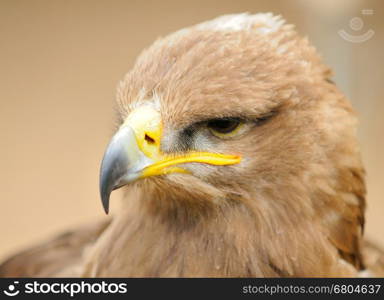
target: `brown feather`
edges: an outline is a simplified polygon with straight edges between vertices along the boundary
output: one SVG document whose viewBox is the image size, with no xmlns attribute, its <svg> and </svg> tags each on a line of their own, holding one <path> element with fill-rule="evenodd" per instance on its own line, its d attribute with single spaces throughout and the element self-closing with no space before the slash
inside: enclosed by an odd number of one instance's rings
<svg viewBox="0 0 384 300">
<path fill-rule="evenodd" d="M 0 277 L 77 277 L 81 275 L 81 263 L 85 250 L 94 243 L 109 224 L 109 219 L 104 221 L 85 225 L 72 231 L 66 232 L 56 237 L 41 244 L 23 251 L 9 258 L 0 265 Z"/>
</svg>

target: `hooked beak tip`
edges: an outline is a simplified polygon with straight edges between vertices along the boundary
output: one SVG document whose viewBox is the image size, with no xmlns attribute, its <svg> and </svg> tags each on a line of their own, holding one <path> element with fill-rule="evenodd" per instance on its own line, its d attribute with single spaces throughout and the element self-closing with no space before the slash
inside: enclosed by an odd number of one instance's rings
<svg viewBox="0 0 384 300">
<path fill-rule="evenodd" d="M 108 214 L 109 210 L 109 205 L 110 195 L 112 191 L 114 185 L 113 184 L 108 176 L 109 174 L 105 172 L 101 172 L 100 177 L 100 195 L 102 202 L 103 207 L 106 214 Z"/>
<path fill-rule="evenodd" d="M 112 191 L 122 186 L 130 181 L 125 179 L 126 175 L 130 173 L 129 171 L 131 163 L 130 156 L 128 153 L 133 153 L 133 160 L 138 159 L 134 153 L 138 152 L 133 130 L 130 128 L 125 127 L 118 131 L 112 139 L 108 146 L 103 158 L 100 171 L 100 195 L 105 213 L 108 214 L 109 210 L 109 202 Z"/>
<path fill-rule="evenodd" d="M 103 207 L 106 214 L 108 215 L 109 211 L 109 204 L 110 192 L 105 192 L 101 191 L 101 198 Z"/>
</svg>

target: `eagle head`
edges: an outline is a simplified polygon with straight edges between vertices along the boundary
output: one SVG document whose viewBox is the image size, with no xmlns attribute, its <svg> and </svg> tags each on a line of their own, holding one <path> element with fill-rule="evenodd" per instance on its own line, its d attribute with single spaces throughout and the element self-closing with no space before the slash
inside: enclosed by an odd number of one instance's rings
<svg viewBox="0 0 384 300">
<path fill-rule="evenodd" d="M 148 210 L 155 216 L 164 215 L 172 223 L 211 219 L 212 224 L 220 219 L 227 231 L 234 227 L 240 232 L 254 231 L 248 236 L 249 242 L 254 241 L 265 256 L 273 255 L 269 249 L 284 249 L 286 244 L 291 244 L 290 265 L 304 246 L 316 254 L 317 248 L 332 245 L 333 257 L 341 253 L 345 260 L 360 267 L 359 242 L 363 221 L 365 189 L 359 151 L 355 136 L 356 118 L 349 103 L 330 79 L 331 74 L 307 39 L 301 37 L 279 17 L 268 14 L 240 14 L 225 16 L 181 30 L 157 41 L 140 55 L 132 69 L 119 84 L 117 99 L 120 124 L 105 153 L 101 167 L 100 188 L 104 208 L 108 213 L 109 197 L 113 190 L 124 186 L 127 190 L 127 201 L 140 201 L 142 209 Z M 282 243 L 269 248 L 268 243 Z M 292 266 L 284 269 L 294 270 Z"/>
</svg>

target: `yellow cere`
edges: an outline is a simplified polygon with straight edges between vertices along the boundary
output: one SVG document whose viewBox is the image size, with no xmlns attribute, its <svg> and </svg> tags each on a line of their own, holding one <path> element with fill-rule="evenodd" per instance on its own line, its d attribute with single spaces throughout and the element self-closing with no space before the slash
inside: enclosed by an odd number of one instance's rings
<svg viewBox="0 0 384 300">
<path fill-rule="evenodd" d="M 162 125 L 160 113 L 149 105 L 145 105 L 136 109 L 130 113 L 123 126 L 128 125 L 135 131 L 136 141 L 140 150 L 148 157 L 154 160 L 160 159 L 160 151 L 159 151 L 162 132 Z"/>
</svg>

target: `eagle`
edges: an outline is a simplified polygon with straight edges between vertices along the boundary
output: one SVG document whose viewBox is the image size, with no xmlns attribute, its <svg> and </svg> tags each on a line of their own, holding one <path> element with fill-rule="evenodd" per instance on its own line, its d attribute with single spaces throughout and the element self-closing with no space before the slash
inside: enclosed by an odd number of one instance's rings
<svg viewBox="0 0 384 300">
<path fill-rule="evenodd" d="M 18 277 L 336 277 L 384 276 L 384 252 L 363 238 L 365 202 L 364 170 L 356 137 L 357 117 L 349 102 L 331 79 L 332 72 L 323 62 L 313 46 L 280 17 L 269 13 L 248 14 L 244 13 L 224 16 L 178 31 L 156 41 L 141 53 L 133 67 L 118 86 L 117 97 L 118 127 L 105 152 L 100 170 L 100 194 L 104 209 L 108 214 L 110 194 L 116 189 L 123 188 L 122 207 L 109 218 L 75 229 L 11 257 L 0 266 L 0 275 Z"/>
</svg>

